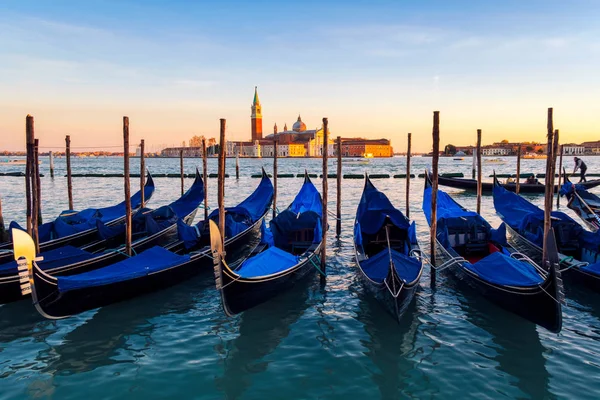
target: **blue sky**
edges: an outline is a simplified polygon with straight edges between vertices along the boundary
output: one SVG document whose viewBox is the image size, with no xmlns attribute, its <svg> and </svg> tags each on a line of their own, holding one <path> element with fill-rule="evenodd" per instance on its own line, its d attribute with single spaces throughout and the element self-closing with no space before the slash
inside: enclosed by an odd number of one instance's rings
<svg viewBox="0 0 600 400">
<path fill-rule="evenodd" d="M 442 143 L 473 144 L 477 127 L 483 129 L 485 144 L 499 139 L 544 141 L 546 107 L 555 107 L 555 126 L 560 129 L 564 142 L 600 139 L 596 119 L 600 112 L 598 69 L 600 65 L 600 2 L 594 1 L 404 1 L 203 2 L 189 1 L 4 1 L 0 7 L 0 149 L 23 149 L 24 116 L 30 112 L 36 119 L 37 135 L 43 144 L 63 146 L 65 134 L 71 134 L 74 142 L 87 146 L 108 146 L 120 143 L 122 115 L 131 117 L 133 141 L 143 138 L 151 145 L 178 144 L 195 134 L 216 135 L 219 118 L 227 118 L 229 139 L 240 140 L 250 137 L 249 110 L 255 84 L 259 87 L 265 132 L 271 132 L 273 124 L 293 123 L 299 112 L 309 127 L 315 127 L 327 115 L 333 136 L 390 137 L 397 151 L 405 148 L 406 132 L 413 132 L 416 151 L 427 151 L 431 145 L 431 111 L 441 110 Z"/>
</svg>

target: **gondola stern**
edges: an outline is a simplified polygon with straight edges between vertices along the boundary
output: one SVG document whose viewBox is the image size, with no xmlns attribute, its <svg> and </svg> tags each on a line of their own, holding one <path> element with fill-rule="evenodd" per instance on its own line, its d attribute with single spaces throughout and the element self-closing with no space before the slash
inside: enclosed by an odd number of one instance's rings
<svg viewBox="0 0 600 400">
<path fill-rule="evenodd" d="M 225 314 L 230 317 L 236 314 L 231 309 L 228 304 L 224 288 L 230 285 L 234 280 L 229 279 L 228 275 L 224 273 L 224 252 L 220 230 L 215 222 L 211 219 L 209 223 L 211 251 L 213 259 L 213 263 L 215 280 L 215 286 L 219 293 L 220 294 L 222 307 Z"/>
<path fill-rule="evenodd" d="M 426 168 L 425 171 L 425 182 L 424 189 L 431 188 L 432 186 L 431 174 Z"/>
<path fill-rule="evenodd" d="M 559 259 L 554 230 L 551 228 L 546 239 L 548 269 L 549 272 L 543 284 L 545 294 L 547 294 L 554 306 L 554 318 L 544 325 L 545 328 L 554 333 L 560 332 L 562 328 L 562 305 L 565 301 L 564 290 L 562 278 L 560 271 L 557 269 L 559 264 Z"/>
</svg>

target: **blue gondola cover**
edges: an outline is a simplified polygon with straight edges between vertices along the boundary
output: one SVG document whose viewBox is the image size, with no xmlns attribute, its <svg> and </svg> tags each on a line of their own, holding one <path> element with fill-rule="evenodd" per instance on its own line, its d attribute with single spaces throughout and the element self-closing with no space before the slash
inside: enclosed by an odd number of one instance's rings
<svg viewBox="0 0 600 400">
<path fill-rule="evenodd" d="M 241 266 L 235 271 L 239 276 L 247 278 L 253 278 L 272 274 L 280 272 L 292 267 L 297 264 L 299 259 L 298 257 L 276 247 L 271 247 L 255 256 L 250 258 L 243 262 Z"/>
<path fill-rule="evenodd" d="M 184 263 L 190 259 L 190 255 L 178 255 L 158 246 L 155 246 L 135 256 L 109 266 L 81 274 L 69 276 L 58 276 L 58 287 L 60 292 L 67 292 L 73 290 L 105 285 L 128 280 L 145 276 L 151 273 L 155 273 Z"/>
<path fill-rule="evenodd" d="M 464 263 L 465 267 L 478 275 L 483 279 L 489 282 L 500 285 L 517 286 L 521 287 L 526 286 L 532 286 L 541 284 L 543 280 L 532 265 L 526 262 L 519 261 L 500 252 L 495 252 L 475 263 Z"/>
<path fill-rule="evenodd" d="M 493 201 L 497 212 L 502 215 L 503 220 L 512 228 L 524 236 L 530 241 L 538 246 L 542 247 L 543 243 L 543 236 L 544 214 L 543 210 L 539 208 L 524 198 L 499 186 L 494 186 L 493 193 Z M 593 233 L 585 230 L 574 220 L 565 213 L 558 211 L 552 211 L 552 228 L 554 229 L 559 247 L 567 245 L 569 243 L 598 252 L 600 244 L 600 232 Z"/>
<path fill-rule="evenodd" d="M 390 252 L 386 249 L 365 260 L 361 261 L 360 265 L 365 274 L 372 280 L 381 284 L 388 274 L 390 262 Z M 405 255 L 395 250 L 391 249 L 391 256 L 395 269 L 399 276 L 405 283 L 409 283 L 413 281 L 418 277 L 422 267 L 422 263 L 411 257 Z"/>
<path fill-rule="evenodd" d="M 116 205 L 104 208 L 91 208 L 80 211 L 68 210 L 63 211 L 55 220 L 40 225 L 38 229 L 38 235 L 40 243 L 82 232 L 87 230 L 96 228 L 96 219 L 106 223 L 125 216 L 125 203 L 124 201 Z M 131 202 L 132 208 L 139 208 L 141 203 L 141 193 L 139 191 L 131 197 Z M 144 188 L 145 197 L 146 201 L 150 199 L 154 191 L 154 184 L 150 181 Z M 10 223 L 10 228 L 25 230 L 14 221 Z"/>
<path fill-rule="evenodd" d="M 37 265 L 43 270 L 48 270 L 64 265 L 67 259 L 69 264 L 87 260 L 96 257 L 96 255 L 72 246 L 64 246 L 59 248 L 43 252 L 39 255 L 44 259 Z M 11 262 L 0 265 L 0 276 L 7 275 L 13 275 L 18 274 L 17 264 L 15 260 Z"/>
</svg>

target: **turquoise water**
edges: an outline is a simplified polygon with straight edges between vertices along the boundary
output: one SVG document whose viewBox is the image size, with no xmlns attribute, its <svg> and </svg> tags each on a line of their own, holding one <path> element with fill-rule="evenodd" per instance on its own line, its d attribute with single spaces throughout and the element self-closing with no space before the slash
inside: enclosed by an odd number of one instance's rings
<svg viewBox="0 0 600 400">
<path fill-rule="evenodd" d="M 352 219 L 363 187 L 363 180 L 343 180 L 343 232 L 339 240 L 329 233 L 327 281 L 321 282 L 317 275 L 277 299 L 234 318 L 227 318 L 221 310 L 211 271 L 176 287 L 58 321 L 44 320 L 27 301 L 0 306 L 0 398 L 107 399 L 167 398 L 232 399 L 265 399 L 314 398 L 318 399 L 411 398 L 597 398 L 600 391 L 600 296 L 582 289 L 568 290 L 562 333 L 554 335 L 493 305 L 473 293 L 464 291 L 442 273 L 433 289 L 426 270 L 414 302 L 399 325 L 365 294 L 358 280 L 352 254 Z M 109 205 L 122 199 L 123 181 L 117 178 L 73 178 L 75 208 Z M 43 217 L 49 219 L 67 207 L 63 159 L 56 159 L 57 178 L 49 179 L 48 160 L 42 162 Z M 226 205 L 234 205 L 252 191 L 259 179 L 249 178 L 263 166 L 270 172 L 273 160 L 241 159 L 241 179 L 229 178 L 226 183 Z M 0 177 L 0 192 L 5 220 L 24 221 L 24 178 Z M 405 158 L 371 160 L 368 164 L 344 163 L 344 173 L 404 173 Z M 428 228 L 421 209 L 423 179 L 412 179 L 410 214 L 417 221 L 421 246 L 428 248 Z M 122 172 L 118 158 L 73 159 L 73 172 Z M 179 179 L 156 178 L 156 192 L 149 206 L 158 206 L 179 197 Z M 279 173 L 320 172 L 321 161 L 309 159 L 279 159 Z M 374 183 L 404 210 L 405 179 L 377 179 Z M 282 208 L 290 202 L 303 181 L 297 178 L 279 178 L 278 207 Z M 147 167 L 157 174 L 178 172 L 178 159 L 147 159 Z M 470 176 L 471 161 L 440 160 L 441 172 L 463 172 Z M 507 158 L 505 164 L 484 164 L 484 177 L 493 171 L 514 173 L 514 158 Z M 495 226 L 500 223 L 490 197 L 483 197 L 482 213 Z M 474 195 L 443 187 L 465 206 L 475 209 Z M 523 160 L 522 171 L 544 172 L 545 160 Z M 417 156 L 412 161 L 413 173 L 421 173 L 431 160 Z M 209 179 L 209 205 L 216 205 L 216 179 Z M 335 210 L 335 180 L 329 180 L 329 208 Z M 191 173 L 202 160 L 186 159 L 186 172 Z M 590 172 L 597 172 L 600 160 L 592 157 L 587 161 Z M 234 159 L 228 159 L 228 174 L 235 176 Z M 210 159 L 208 172 L 216 172 L 216 160 Z M 132 172 L 139 172 L 138 160 L 132 160 Z M 544 196 L 534 196 L 533 201 L 541 205 Z M 335 172 L 335 162 L 330 162 L 330 172 Z M 322 180 L 312 179 L 320 189 Z"/>
</svg>

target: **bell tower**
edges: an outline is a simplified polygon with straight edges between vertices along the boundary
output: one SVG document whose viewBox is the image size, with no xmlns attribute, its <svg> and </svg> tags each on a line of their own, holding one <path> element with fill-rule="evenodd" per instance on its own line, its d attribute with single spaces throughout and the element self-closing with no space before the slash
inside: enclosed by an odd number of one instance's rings
<svg viewBox="0 0 600 400">
<path fill-rule="evenodd" d="M 251 106 L 251 138 L 252 142 L 262 139 L 262 108 L 259 100 L 257 91 L 257 87 L 255 87 L 255 91 L 254 98 L 253 102 Z"/>
</svg>

